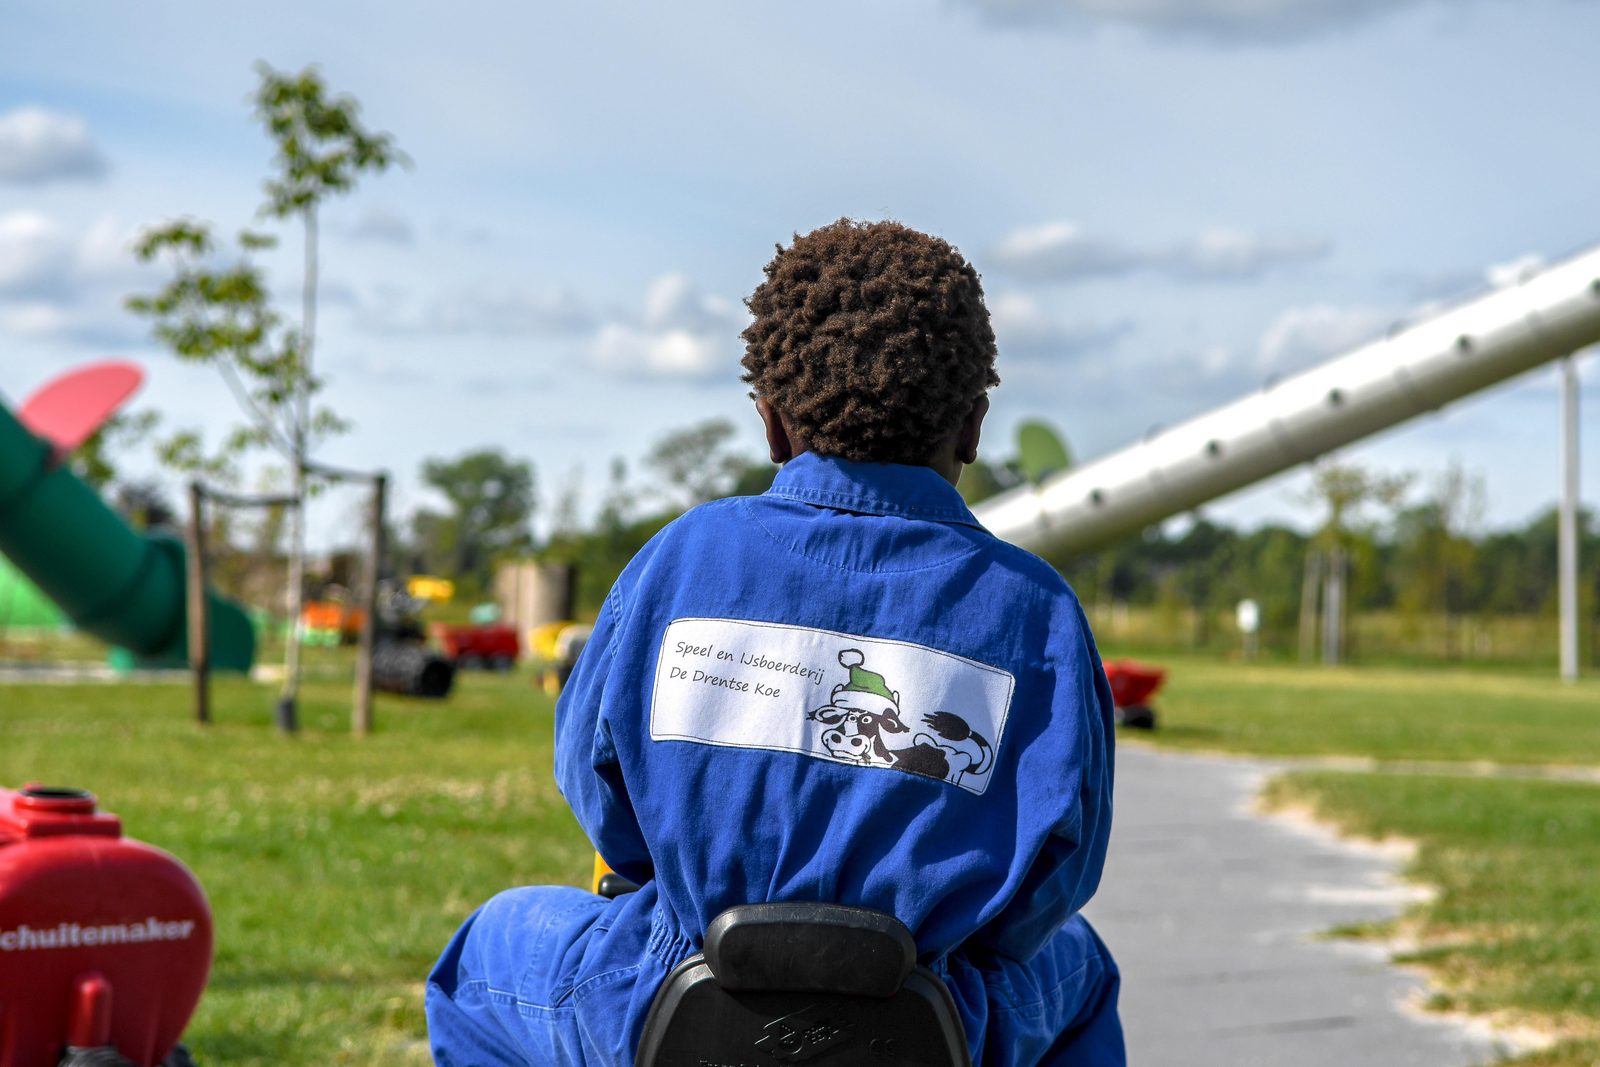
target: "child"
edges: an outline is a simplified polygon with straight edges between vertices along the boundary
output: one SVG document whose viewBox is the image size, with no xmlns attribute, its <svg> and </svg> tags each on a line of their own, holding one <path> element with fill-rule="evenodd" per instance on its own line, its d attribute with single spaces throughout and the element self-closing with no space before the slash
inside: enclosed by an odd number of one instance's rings
<svg viewBox="0 0 1600 1067">
<path fill-rule="evenodd" d="M 744 367 L 779 475 L 765 496 L 720 500 L 691 510 L 647 544 L 614 585 L 557 710 L 556 782 L 603 858 L 642 889 L 610 901 L 567 886 L 504 891 L 466 922 L 431 973 L 426 1005 L 435 1060 L 442 1066 L 631 1064 L 652 997 L 671 968 L 697 950 L 709 920 L 735 904 L 797 900 L 848 903 L 890 912 L 911 928 L 923 961 L 948 982 L 977 1064 L 1120 1066 L 1125 1058 L 1116 1007 L 1118 970 L 1079 911 L 1099 883 L 1111 820 L 1112 700 L 1080 605 L 1060 577 L 1039 559 L 986 533 L 953 488 L 963 465 L 974 462 L 994 374 L 995 343 L 976 271 L 947 243 L 897 224 L 838 221 L 780 247 L 751 299 Z"/>
</svg>

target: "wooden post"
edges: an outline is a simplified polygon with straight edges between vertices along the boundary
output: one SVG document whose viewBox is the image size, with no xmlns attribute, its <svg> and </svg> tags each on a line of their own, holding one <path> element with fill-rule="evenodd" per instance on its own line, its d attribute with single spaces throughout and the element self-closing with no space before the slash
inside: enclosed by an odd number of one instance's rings
<svg viewBox="0 0 1600 1067">
<path fill-rule="evenodd" d="M 187 597 L 188 651 L 194 688 L 196 721 L 204 725 L 210 721 L 209 696 L 209 621 L 207 605 L 204 524 L 204 490 L 198 481 L 189 483 L 190 511 L 187 542 Z"/>
<path fill-rule="evenodd" d="M 384 536 L 387 475 L 379 473 L 374 476 L 370 515 L 370 546 L 364 566 L 362 601 L 363 616 L 359 639 L 352 726 L 355 736 L 366 736 L 373 727 L 373 658 L 378 597 L 377 592 L 384 549 Z"/>
</svg>

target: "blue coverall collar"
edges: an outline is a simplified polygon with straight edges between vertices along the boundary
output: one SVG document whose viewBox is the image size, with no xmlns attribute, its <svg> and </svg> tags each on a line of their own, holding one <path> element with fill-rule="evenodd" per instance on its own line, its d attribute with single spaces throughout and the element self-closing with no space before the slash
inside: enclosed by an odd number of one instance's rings
<svg viewBox="0 0 1600 1067">
<path fill-rule="evenodd" d="M 767 495 L 858 513 L 891 516 L 981 527 L 955 487 L 930 467 L 860 462 L 805 452 L 783 465 Z"/>
</svg>

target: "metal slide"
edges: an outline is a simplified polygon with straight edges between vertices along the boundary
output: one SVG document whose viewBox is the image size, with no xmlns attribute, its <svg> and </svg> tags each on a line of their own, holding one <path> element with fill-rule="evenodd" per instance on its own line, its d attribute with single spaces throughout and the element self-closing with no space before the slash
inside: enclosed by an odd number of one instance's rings
<svg viewBox="0 0 1600 1067">
<path fill-rule="evenodd" d="M 980 522 L 997 536 L 1056 559 L 1092 551 L 1131 533 L 1600 341 L 1600 250 L 1599 246 L 1337 358 L 1083 466 L 983 501 L 973 509 Z"/>
<path fill-rule="evenodd" d="M 32 433 L 0 402 L 0 550 L 83 630 L 160 665 L 178 665 L 186 661 L 185 550 L 178 540 L 162 535 L 142 536 L 131 529 L 101 499 L 97 493 L 57 460 L 56 446 Z M 212 668 L 247 672 L 254 658 L 255 632 L 242 608 L 212 591 L 209 595 Z"/>
</svg>

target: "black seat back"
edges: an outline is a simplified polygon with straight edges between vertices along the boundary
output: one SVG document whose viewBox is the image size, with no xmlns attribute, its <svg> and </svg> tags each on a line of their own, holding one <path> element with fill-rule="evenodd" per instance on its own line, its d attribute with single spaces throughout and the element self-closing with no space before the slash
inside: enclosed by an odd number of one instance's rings
<svg viewBox="0 0 1600 1067">
<path fill-rule="evenodd" d="M 636 1067 L 690 1067 L 804 1063 L 822 1067 L 914 1067 L 971 1067 L 965 1037 L 948 989 L 934 973 L 915 963 L 916 948 L 907 927 L 885 913 L 845 905 L 778 903 L 739 906 L 724 912 L 709 925 L 704 950 L 676 967 L 655 996 L 636 1059 Z"/>
</svg>

